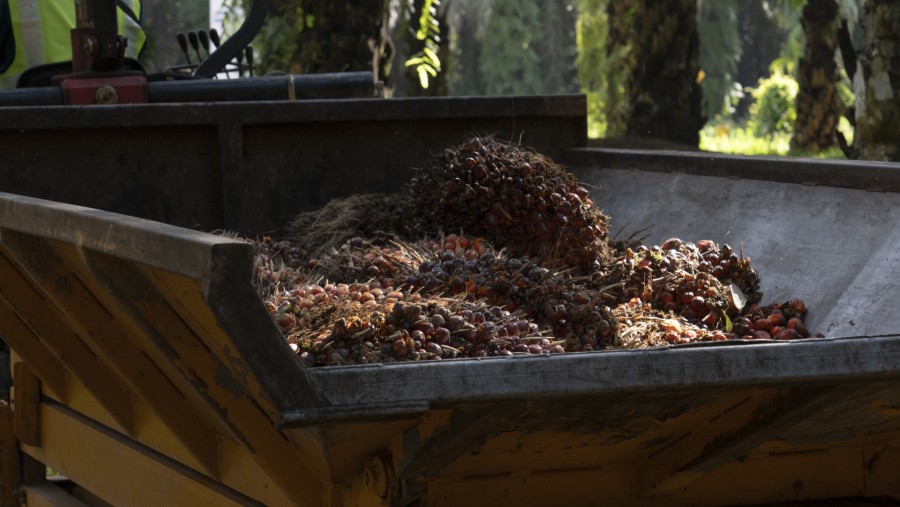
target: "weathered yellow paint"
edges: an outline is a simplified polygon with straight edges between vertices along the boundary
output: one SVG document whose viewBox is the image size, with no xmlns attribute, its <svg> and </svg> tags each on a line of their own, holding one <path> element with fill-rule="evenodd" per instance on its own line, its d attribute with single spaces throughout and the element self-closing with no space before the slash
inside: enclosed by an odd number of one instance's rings
<svg viewBox="0 0 900 507">
<path fill-rule="evenodd" d="M 862 464 L 865 475 L 865 496 L 896 495 L 900 490 L 900 440 L 865 448 L 862 460 Z"/>
<path fill-rule="evenodd" d="M 84 265 L 74 247 L 59 243 L 43 246 L 43 258 L 55 260 L 42 270 L 32 270 L 32 275 L 45 287 L 55 287 L 54 280 L 67 280 L 66 290 L 48 291 L 43 295 L 63 311 L 81 339 L 90 345 L 96 354 L 121 376 L 125 383 L 152 408 L 153 413 L 161 419 L 185 448 L 189 451 L 212 477 L 218 477 L 218 453 L 217 436 L 180 391 L 150 359 L 133 337 L 142 335 L 141 330 L 131 323 L 111 315 L 109 310 L 121 305 L 100 286 Z M 29 245 L 34 253 L 36 245 Z"/>
<path fill-rule="evenodd" d="M 168 308 L 157 305 L 140 308 L 145 302 L 135 303 L 145 318 L 153 322 L 158 330 L 171 330 L 171 336 L 183 337 L 194 336 L 205 347 L 201 350 L 194 344 L 186 346 L 184 339 L 167 341 L 168 345 L 177 353 L 179 366 L 204 383 L 203 388 L 228 420 L 261 467 L 278 487 L 297 505 L 321 506 L 325 501 L 327 468 L 323 467 L 324 461 L 317 449 L 300 449 L 274 426 L 275 411 L 260 394 L 260 389 L 249 368 L 231 346 L 228 337 L 218 325 L 203 299 L 201 282 L 173 274 L 147 268 L 145 272 L 146 277 L 165 299 Z M 223 373 L 228 375 L 228 384 L 221 383 Z"/>
<path fill-rule="evenodd" d="M 385 467 L 387 461 L 377 458 L 364 467 L 359 474 L 342 484 L 333 486 L 336 492 L 340 492 L 340 497 L 334 499 L 330 507 L 384 507 L 388 505 L 390 495 L 395 492 L 396 484 L 390 470 Z"/>
<path fill-rule="evenodd" d="M 44 396 L 49 400 L 57 400 L 113 431 L 123 433 L 171 459 L 199 473 L 218 476 L 222 484 L 270 506 L 303 504 L 289 500 L 257 461 L 255 450 L 240 443 L 229 425 L 231 414 L 210 397 L 211 391 L 205 388 L 215 382 L 205 382 L 198 393 L 195 371 L 210 354 L 208 348 L 195 340 L 196 355 L 177 367 L 169 354 L 168 344 L 154 348 L 143 326 L 131 316 L 117 311 L 116 297 L 92 279 L 87 267 L 80 265 L 80 253 L 54 244 L 57 257 L 46 272 L 35 274 L 42 288 L 55 287 L 60 291 L 48 294 L 41 304 L 52 303 L 51 308 L 61 308 L 56 325 L 65 320 L 62 330 L 73 333 L 85 342 L 83 348 L 97 355 L 90 363 L 95 367 L 104 363 L 129 387 L 152 398 L 154 406 L 144 403 L 144 396 L 136 396 L 128 412 L 129 428 L 121 424 L 122 417 L 112 415 L 121 406 L 103 403 L 80 381 L 81 367 L 66 368 L 51 350 L 55 343 L 45 345 L 12 307 L 0 305 L 0 311 L 7 310 L 3 317 L 14 325 L 4 325 L 4 332 L 19 331 L 10 341 L 15 356 L 18 345 L 23 345 L 30 358 L 55 386 L 43 382 Z M 257 417 L 256 430 L 278 437 L 282 455 L 291 448 L 288 442 L 274 430 L 270 419 Z M 199 444 L 218 448 L 203 465 L 198 461 L 196 449 Z M 21 273 L 15 295 L 17 302 L 23 288 L 31 291 L 36 300 L 37 292 Z M 79 475 L 78 467 L 85 465 L 72 460 L 75 469 L 56 468 L 67 476 Z M 323 488 L 316 482 L 310 497 L 314 506 L 321 497 L 314 492 Z M 296 470 L 296 461 L 284 460 L 284 471 Z M 43 457 L 62 463 L 58 458 L 48 454 L 51 450 L 42 448 Z M 250 400 L 243 404 L 259 414 L 259 408 Z M 7 262 L 8 272 L 22 273 L 14 264 Z M 45 334 L 56 329 L 48 325 L 40 330 Z M 185 393 L 190 393 L 193 402 L 187 404 Z M 39 395 L 37 389 L 29 389 L 29 395 Z M 182 372 L 187 370 L 194 376 L 188 379 Z M 213 380 L 214 369 L 206 380 Z M 300 483 L 309 479 L 295 477 Z M 161 296 L 162 306 L 169 308 Z M 161 372 L 165 367 L 170 375 Z M 165 398 L 157 390 L 170 397 Z"/>
<path fill-rule="evenodd" d="M 169 459 L 71 412 L 58 404 L 47 402 L 40 405 L 40 419 L 43 442 L 41 447 L 22 446 L 23 451 L 56 470 L 64 471 L 66 476 L 104 500 L 115 505 L 146 506 L 175 505 L 192 506 L 215 505 L 247 505 L 247 499 L 196 472 L 175 463 Z"/>
<path fill-rule="evenodd" d="M 98 399 L 126 432 L 131 434 L 133 426 L 133 398 L 124 382 L 107 364 L 98 361 L 92 350 L 83 342 L 70 322 L 55 307 L 45 304 L 45 299 L 22 273 L 26 271 L 19 266 L 13 269 L 14 262 L 0 262 L 0 293 L 16 294 L 15 303 L 11 303 L 12 308 L 21 320 L 35 332 L 63 365 L 79 378 Z"/>
<path fill-rule="evenodd" d="M 463 505 L 470 507 L 568 506 L 573 507 L 602 506 L 639 507 L 695 506 L 700 507 L 810 499 L 864 494 L 864 475 L 860 473 L 861 453 L 856 449 L 835 452 L 774 456 L 731 463 L 704 476 L 682 489 L 671 491 L 665 497 L 652 498 L 642 497 L 637 467 L 623 465 L 613 465 L 588 469 L 560 470 L 535 473 L 507 474 L 480 477 L 472 476 L 430 480 L 427 485 L 428 491 L 427 506 L 432 507 L 446 507 Z"/>
<path fill-rule="evenodd" d="M 702 476 L 703 472 L 684 467 L 705 453 L 711 444 L 721 437 L 737 433 L 753 425 L 755 416 L 759 409 L 778 400 L 778 393 L 774 390 L 760 390 L 749 396 L 739 393 L 729 399 L 718 399 L 715 407 L 723 407 L 706 420 L 690 426 L 691 432 L 679 436 L 678 440 L 661 450 L 654 452 L 638 471 L 639 488 L 652 496 L 660 496 L 681 488 Z"/>
<path fill-rule="evenodd" d="M 66 370 L 56 357 L 39 338 L 32 329 L 26 325 L 6 298 L 2 296 L 3 290 L 3 282 L 0 278 L 0 322 L 3 322 L 3 333 L 8 344 L 16 350 L 21 357 L 25 358 L 46 384 L 55 394 L 61 398 L 65 396 L 64 387 Z M 0 253 L 0 264 L 6 264 L 6 270 L 12 269 L 4 256 Z"/>
<path fill-rule="evenodd" d="M 25 504 L 29 507 L 88 507 L 88 505 L 79 500 L 56 485 L 49 482 L 41 482 L 41 483 L 22 486 L 25 499 Z"/>
<path fill-rule="evenodd" d="M 16 362 L 12 367 L 14 393 L 13 398 L 16 408 L 14 415 L 14 432 L 19 442 L 31 445 L 40 445 L 41 436 L 39 431 L 38 412 L 38 406 L 40 398 L 40 381 L 27 365 L 21 362 Z"/>
<path fill-rule="evenodd" d="M 871 403 L 870 406 L 872 410 L 881 413 L 884 417 L 893 419 L 900 418 L 900 406 L 890 403 L 883 401 L 879 400 Z"/>
<path fill-rule="evenodd" d="M 221 471 L 219 481 L 226 486 L 270 506 L 286 506 L 293 505 L 273 483 L 267 475 L 259 466 L 249 451 L 242 445 L 230 440 L 220 440 L 219 467 Z M 141 412 L 136 415 L 136 439 L 143 445 L 201 474 L 204 469 L 156 417 L 152 412 Z M 83 387 L 74 382 L 68 388 L 74 395 L 71 403 L 67 404 L 69 408 L 92 419 L 92 423 L 107 427 L 112 420 L 97 401 Z M 72 471 L 65 469 L 57 469 L 64 475 L 69 476 Z M 44 393 L 45 399 L 53 399 L 48 393 Z"/>
<path fill-rule="evenodd" d="M 416 426 L 398 435 L 391 443 L 391 452 L 393 468 L 401 473 L 417 458 L 420 448 L 424 445 L 435 435 L 443 431 L 452 431 L 451 422 L 452 410 L 431 410 L 423 417 Z"/>
</svg>

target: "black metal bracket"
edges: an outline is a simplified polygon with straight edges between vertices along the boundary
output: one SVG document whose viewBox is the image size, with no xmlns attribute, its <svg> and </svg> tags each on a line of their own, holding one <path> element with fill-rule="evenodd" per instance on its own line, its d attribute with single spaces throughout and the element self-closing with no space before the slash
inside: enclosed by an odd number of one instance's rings
<svg viewBox="0 0 900 507">
<path fill-rule="evenodd" d="M 239 55 L 258 33 L 263 25 L 268 11 L 268 0 L 252 0 L 249 13 L 241 26 L 234 35 L 229 38 L 200 64 L 194 72 L 194 76 L 199 77 L 212 78 L 224 69 L 227 64 Z"/>
</svg>

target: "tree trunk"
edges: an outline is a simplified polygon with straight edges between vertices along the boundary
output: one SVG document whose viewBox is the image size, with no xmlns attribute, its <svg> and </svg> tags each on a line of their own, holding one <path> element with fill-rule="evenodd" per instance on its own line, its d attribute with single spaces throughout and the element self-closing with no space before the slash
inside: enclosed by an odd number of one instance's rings
<svg viewBox="0 0 900 507">
<path fill-rule="evenodd" d="M 300 73 L 340 72 L 347 71 L 374 71 L 381 77 L 380 69 L 373 69 L 373 46 L 377 46 L 381 39 L 381 27 L 385 6 L 384 0 L 300 0 L 301 14 L 311 20 L 311 26 L 306 26 L 299 34 L 298 39 L 299 54 L 297 58 Z M 288 13 L 293 19 L 298 11 Z"/>
<path fill-rule="evenodd" d="M 543 93 L 547 94 L 578 93 L 577 77 L 574 63 L 577 52 L 575 33 L 577 18 L 577 12 L 574 1 L 550 0 L 541 0 L 542 18 L 542 39 L 538 45 L 543 75 Z"/>
<path fill-rule="evenodd" d="M 456 22 L 454 28 L 458 40 L 457 49 L 454 54 L 455 62 L 454 72 L 452 76 L 451 93 L 457 95 L 484 95 L 486 89 L 481 77 L 480 68 L 481 44 L 478 36 L 479 20 L 484 14 L 483 0 L 453 0 L 450 8 L 456 8 Z"/>
<path fill-rule="evenodd" d="M 764 8 L 762 0 L 739 1 L 738 23 L 742 50 L 740 61 L 738 61 L 736 81 L 744 87 L 755 86 L 759 79 L 768 76 L 770 63 L 778 56 L 781 46 L 786 38 L 784 33 L 778 27 L 772 15 Z M 749 117 L 749 107 L 754 99 L 747 93 L 744 98 L 739 101 L 735 109 L 734 117 L 738 119 L 745 119 Z"/>
<path fill-rule="evenodd" d="M 606 133 L 607 137 L 624 136 L 633 105 L 629 97 L 637 61 L 640 57 L 641 45 L 635 43 L 634 27 L 643 13 L 644 5 L 642 0 L 610 0 L 607 5 L 608 32 L 606 41 L 607 47 L 608 81 L 615 81 L 619 86 L 607 86 L 604 108 L 607 124 Z"/>
<path fill-rule="evenodd" d="M 610 43 L 613 51 L 625 41 L 633 47 L 628 61 L 632 66 L 625 93 L 630 109 L 626 119 L 626 134 L 630 136 L 655 138 L 697 147 L 699 140 L 699 131 L 705 122 L 701 111 L 702 91 L 697 81 L 699 69 L 699 48 L 696 18 L 697 12 L 695 0 L 637 0 L 637 10 L 624 25 L 613 18 L 622 15 L 620 9 L 633 2 L 610 2 Z"/>
<path fill-rule="evenodd" d="M 837 31 L 839 20 L 839 10 L 836 0 L 808 0 L 802 12 L 801 22 L 806 39 L 804 55 L 798 62 L 798 93 L 796 99 L 796 119 L 793 136 L 791 140 L 791 148 L 817 152 L 835 145 L 837 141 L 836 132 L 841 113 L 841 104 L 837 95 L 836 84 L 839 79 L 838 68 L 835 61 L 835 54 L 838 46 Z"/>
<path fill-rule="evenodd" d="M 864 44 L 857 61 L 857 71 L 853 79 L 856 98 L 856 128 L 854 144 L 860 159 L 900 162 L 900 0 L 866 0 L 861 14 L 864 34 Z"/>
</svg>

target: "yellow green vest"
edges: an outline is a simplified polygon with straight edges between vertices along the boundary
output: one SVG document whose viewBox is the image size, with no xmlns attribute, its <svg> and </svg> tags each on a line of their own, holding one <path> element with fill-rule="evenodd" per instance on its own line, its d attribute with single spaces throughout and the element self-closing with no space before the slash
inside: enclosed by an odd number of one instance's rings
<svg viewBox="0 0 900 507">
<path fill-rule="evenodd" d="M 15 43 L 15 57 L 12 63 L 0 76 L 0 88 L 14 89 L 19 76 L 24 70 L 39 65 L 72 60 L 70 31 L 75 27 L 76 16 L 74 0 L 9 0 L 10 13 Z M 127 38 L 125 57 L 137 58 L 146 40 L 146 36 L 138 23 L 117 8 L 119 33 Z M 139 20 L 142 16 L 140 0 L 124 0 Z"/>
</svg>

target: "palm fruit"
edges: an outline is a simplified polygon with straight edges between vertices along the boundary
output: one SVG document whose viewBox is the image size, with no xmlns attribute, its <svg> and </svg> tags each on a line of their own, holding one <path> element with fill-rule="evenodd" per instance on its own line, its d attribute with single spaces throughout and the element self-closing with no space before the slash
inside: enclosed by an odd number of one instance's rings
<svg viewBox="0 0 900 507">
<path fill-rule="evenodd" d="M 309 263 L 308 255 L 305 251 L 288 241 L 276 241 L 267 235 L 254 240 L 245 240 L 254 245 L 255 254 L 254 258 L 255 270 L 253 282 L 259 296 L 264 300 L 271 298 L 273 294 L 281 290 L 285 287 L 291 287 L 306 280 L 304 267 Z"/>
<path fill-rule="evenodd" d="M 730 318 L 736 316 L 748 305 L 758 302 L 761 296 L 758 276 L 749 259 L 736 256 L 728 245 L 719 246 L 708 240 L 699 241 L 695 244 L 673 238 L 666 241 L 660 246 L 649 247 L 642 245 L 633 250 L 627 249 L 625 255 L 601 277 L 594 280 L 592 284 L 599 285 L 612 283 L 619 302 L 624 303 L 636 298 L 656 309 L 684 318 L 689 322 L 711 329 L 729 331 Z"/>
<path fill-rule="evenodd" d="M 462 296 L 471 301 L 483 300 L 511 312 L 517 312 L 551 331 L 556 338 L 563 340 L 562 347 L 567 351 L 583 351 L 607 348 L 616 345 L 616 323 L 600 292 L 588 288 L 577 278 L 573 278 L 566 273 L 546 268 L 530 259 L 513 257 L 482 247 L 477 253 L 472 250 L 446 250 L 420 264 L 418 273 L 407 278 L 404 282 L 403 287 L 427 294 L 443 294 L 453 296 Z"/>
<path fill-rule="evenodd" d="M 579 185 L 575 177 L 561 166 L 528 148 L 487 138 L 473 138 L 463 144 L 446 150 L 429 160 L 402 192 L 406 214 L 412 221 L 411 233 L 416 237 L 433 237 L 441 231 L 463 231 L 467 234 L 489 239 L 495 247 L 506 249 L 511 257 L 532 257 L 551 268 L 575 268 L 586 274 L 610 260 L 607 218 L 593 204 L 586 189 Z"/>
<path fill-rule="evenodd" d="M 420 264 L 424 261 L 423 254 L 418 247 L 400 241 L 378 242 L 356 236 L 317 258 L 315 267 L 310 274 L 310 278 L 324 278 L 328 280 L 341 282 L 374 281 L 383 287 L 396 287 L 410 275 L 416 273 Z"/>
<path fill-rule="evenodd" d="M 337 282 L 365 281 L 385 288 L 394 287 L 428 296 L 458 296 L 470 302 L 483 301 L 509 312 L 515 312 L 535 322 L 565 342 L 561 345 L 567 351 L 593 350 L 613 346 L 616 342 L 616 324 L 601 294 L 583 286 L 581 279 L 573 278 L 566 273 L 548 269 L 527 258 L 517 259 L 495 251 L 483 241 L 455 235 L 450 235 L 438 241 L 425 240 L 414 244 L 397 240 L 382 246 L 357 238 L 350 240 L 332 253 L 319 259 L 316 269 L 311 272 L 310 278 L 323 278 Z"/>
<path fill-rule="evenodd" d="M 267 237 L 252 241 L 257 250 L 254 285 L 291 347 L 311 366 L 587 351 L 612 347 L 639 348 L 739 338 L 788 340 L 810 336 L 803 320 L 807 307 L 799 300 L 760 306 L 759 276 L 748 258 L 712 241 L 685 242 L 673 237 L 659 246 L 645 246 L 639 240 L 609 241 L 607 220 L 570 173 L 532 150 L 486 138 L 475 138 L 433 157 L 398 195 L 372 194 L 335 200 L 321 210 L 302 214 L 291 223 L 289 241 L 276 241 Z"/>
<path fill-rule="evenodd" d="M 423 295 L 406 291 L 383 290 L 366 283 L 299 286 L 276 295 L 266 305 L 293 350 L 310 366 L 380 363 L 472 357 L 507 356 L 518 354 L 544 354 L 564 352 L 560 340 L 555 340 L 536 324 L 508 311 L 479 301 L 471 302 L 463 299 Z"/>
</svg>

